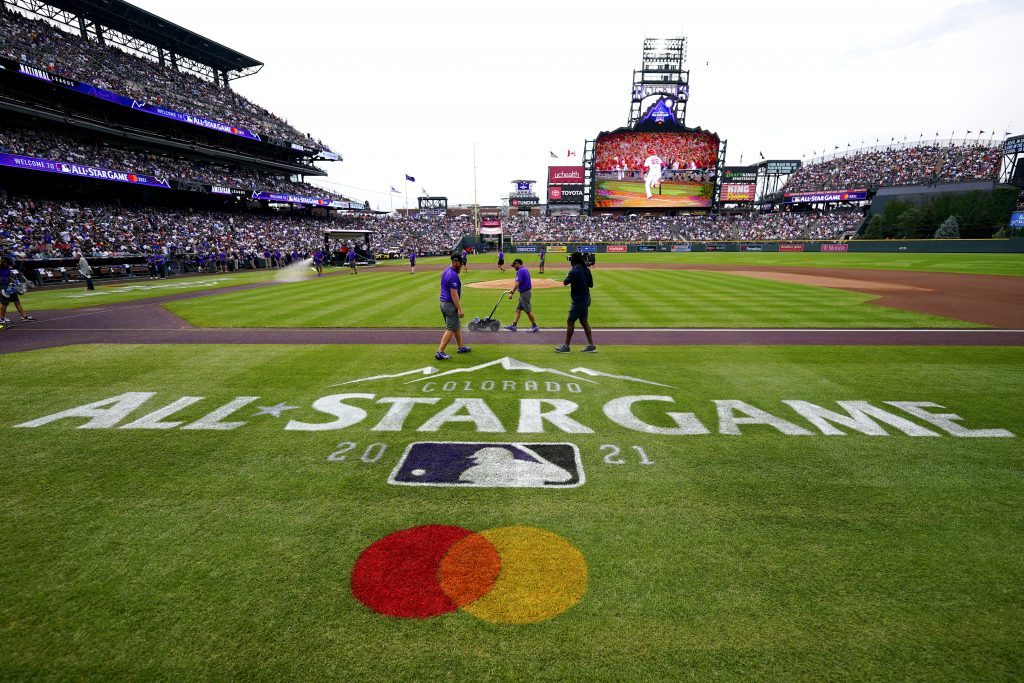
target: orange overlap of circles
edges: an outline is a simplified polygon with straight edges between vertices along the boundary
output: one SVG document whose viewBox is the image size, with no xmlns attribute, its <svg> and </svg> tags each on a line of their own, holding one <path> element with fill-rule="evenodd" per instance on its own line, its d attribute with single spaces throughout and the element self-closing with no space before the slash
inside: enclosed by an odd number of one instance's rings
<svg viewBox="0 0 1024 683">
<path fill-rule="evenodd" d="M 587 564 L 581 553 L 566 539 L 543 529 L 521 526 L 511 526 L 476 532 L 456 526 L 426 525 L 395 532 L 380 539 L 363 551 L 353 568 L 352 587 L 354 596 L 371 609 L 384 615 L 409 618 L 427 618 L 459 609 L 485 621 L 502 624 L 527 624 L 551 619 L 578 603 L 587 588 Z"/>
</svg>

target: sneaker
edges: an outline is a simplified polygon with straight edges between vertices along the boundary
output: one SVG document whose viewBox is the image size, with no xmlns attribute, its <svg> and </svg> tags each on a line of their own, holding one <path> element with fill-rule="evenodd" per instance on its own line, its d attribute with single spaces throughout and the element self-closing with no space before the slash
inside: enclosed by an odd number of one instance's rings
<svg viewBox="0 0 1024 683">
<path fill-rule="evenodd" d="M 535 325 L 534 325 L 527 331 L 531 333 L 536 333 L 540 331 L 540 330 L 539 326 Z"/>
<path fill-rule="evenodd" d="M 23 316 L 22 319 L 22 321 L 35 321 L 36 319 L 34 317 L 30 316 Z"/>
<path fill-rule="evenodd" d="M 451 356 L 443 352 L 439 351 L 435 353 L 435 359 L 440 360 L 447 360 L 451 359 Z"/>
<path fill-rule="evenodd" d="M 457 353 L 461 354 L 470 352 L 472 350 L 471 347 L 466 346 L 462 346 L 457 349 Z"/>
<path fill-rule="evenodd" d="M 0 324 L 10 324 L 13 322 L 9 319 L 7 318 L 3 318 L 1 319 L 0 320 Z"/>
<path fill-rule="evenodd" d="M 567 345 L 563 344 L 554 348 L 554 351 L 558 353 L 569 353 L 571 348 Z"/>
<path fill-rule="evenodd" d="M 504 327 L 505 330 L 512 332 L 516 332 L 517 330 L 517 324 L 513 324 L 508 326 Z"/>
<path fill-rule="evenodd" d="M 582 348 L 582 352 L 589 353 L 597 352 L 597 349 L 595 345 L 587 345 L 583 350 Z"/>
</svg>

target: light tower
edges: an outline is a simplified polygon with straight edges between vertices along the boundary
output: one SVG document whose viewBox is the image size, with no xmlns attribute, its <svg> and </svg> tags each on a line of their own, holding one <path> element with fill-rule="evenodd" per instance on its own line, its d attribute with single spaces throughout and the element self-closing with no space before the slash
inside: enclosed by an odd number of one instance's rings
<svg viewBox="0 0 1024 683">
<path fill-rule="evenodd" d="M 631 105 L 628 126 L 634 127 L 646 109 L 647 102 L 655 97 L 668 96 L 674 100 L 674 113 L 679 124 L 685 126 L 686 107 L 689 96 L 689 71 L 683 68 L 687 55 L 687 40 L 684 36 L 675 38 L 644 38 L 642 68 L 633 72 Z"/>
</svg>

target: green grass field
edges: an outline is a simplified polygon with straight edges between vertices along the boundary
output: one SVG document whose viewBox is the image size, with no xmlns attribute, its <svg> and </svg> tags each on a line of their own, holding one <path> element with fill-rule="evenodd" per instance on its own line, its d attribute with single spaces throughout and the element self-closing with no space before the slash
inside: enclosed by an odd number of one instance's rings
<svg viewBox="0 0 1024 683">
<path fill-rule="evenodd" d="M 640 328 L 661 327 L 730 327 L 917 328 L 978 327 L 970 323 L 869 304 L 877 295 L 771 281 L 707 271 L 631 270 L 596 270 L 590 321 L 596 327 Z M 439 282 L 438 272 L 368 272 L 355 276 L 342 276 L 173 302 L 165 307 L 194 325 L 206 327 L 438 327 L 442 323 L 437 303 Z M 560 286 L 553 289 L 534 289 L 533 305 L 541 327 L 564 327 L 569 294 Z M 486 317 L 498 300 L 501 290 L 464 287 L 462 297 L 467 323 L 473 316 Z M 464 284 L 503 277 L 512 286 L 511 269 L 504 274 L 475 267 L 463 279 Z M 504 300 L 495 315 L 503 322 L 511 322 L 516 302 Z M 561 281 L 566 271 L 551 269 L 543 277 Z"/>
<path fill-rule="evenodd" d="M 411 371 L 432 364 L 430 348 L 342 346 L 88 346 L 5 355 L 7 393 L 0 431 L 7 458 L 0 472 L 0 679 L 66 679 L 625 680 L 1013 680 L 1024 670 L 1024 456 L 1020 388 L 1024 383 L 1024 350 L 1017 348 L 603 347 L 598 355 L 557 356 L 547 347 L 483 346 L 442 368 L 465 368 L 507 356 L 573 376 L 492 367 L 444 378 L 414 376 L 341 384 L 370 375 Z M 424 620 L 382 616 L 352 596 L 351 581 L 357 558 L 371 543 L 396 531 L 424 524 L 458 525 L 475 531 L 512 526 L 536 527 L 560 535 L 579 550 L 587 569 L 586 589 L 578 603 L 550 619 L 527 625 L 492 623 L 462 610 Z M 586 483 L 567 489 L 397 486 L 387 482 L 406 446 L 417 441 L 572 443 L 579 448 Z M 916 437 L 878 421 L 888 435 L 869 436 L 839 424 L 845 435 L 828 436 L 783 400 L 805 401 L 843 414 L 836 401 L 865 401 L 934 434 Z M 129 392 L 152 392 L 146 403 L 103 428 L 80 428 L 94 418 L 73 416 L 31 428 L 16 425 Z M 627 396 L 662 396 L 633 404 L 636 421 L 664 431 L 683 423 L 667 413 L 690 412 L 709 433 L 671 436 L 624 426 L 613 402 Z M 808 433 L 789 436 L 766 424 L 731 424 L 717 413 L 715 400 L 743 401 Z M 547 420 L 537 434 L 525 399 L 572 402 L 578 408 L 564 415 L 592 432 L 568 431 Z M 288 424 L 324 425 L 337 416 L 311 407 L 319 398 L 354 393 L 355 423 L 319 431 L 285 429 Z M 927 411 L 961 416 L 943 428 L 883 401 L 933 402 Z M 203 399 L 152 419 L 179 425 L 121 428 L 186 396 Z M 203 429 L 181 429 L 239 397 L 258 397 Z M 388 423 L 389 397 L 429 399 Z M 498 423 L 480 413 L 448 410 L 460 398 L 478 398 Z M 1014 436 L 953 436 L 948 425 L 1013 432 Z M 570 372 L 579 367 L 641 381 Z M 258 409 L 278 406 L 279 418 Z"/>
<path fill-rule="evenodd" d="M 901 254 L 743 253 L 635 254 L 599 254 L 600 263 L 622 264 L 671 263 L 730 266 L 745 265 L 872 269 L 1024 276 L 1024 254 Z M 218 289 L 243 284 L 273 280 L 277 273 L 266 271 L 194 276 L 186 278 L 155 282 L 146 279 L 124 280 L 108 283 L 101 281 L 93 294 L 81 287 L 31 291 L 25 298 L 25 305 L 32 310 L 55 310 L 90 307 L 100 304 L 142 300 L 177 293 Z M 494 254 L 472 256 L 470 274 L 473 278 L 497 275 Z M 550 253 L 548 259 L 550 277 L 560 278 L 564 276 L 565 254 Z M 538 257 L 534 254 L 516 254 L 509 248 L 507 262 L 516 257 L 522 258 L 535 275 Z M 421 265 L 446 263 L 447 259 L 434 257 L 419 260 Z M 381 261 L 382 265 L 402 266 L 405 261 Z"/>
<path fill-rule="evenodd" d="M 273 281 L 278 271 L 261 270 L 257 271 L 243 271 L 234 273 L 192 275 L 153 281 L 147 278 L 121 279 L 114 281 L 97 280 L 95 291 L 88 291 L 83 284 L 77 287 L 48 288 L 43 290 L 32 290 L 24 296 L 24 305 L 34 310 L 57 310 L 92 307 L 98 305 L 135 301 L 183 293 L 219 289 L 246 284 Z"/>
</svg>

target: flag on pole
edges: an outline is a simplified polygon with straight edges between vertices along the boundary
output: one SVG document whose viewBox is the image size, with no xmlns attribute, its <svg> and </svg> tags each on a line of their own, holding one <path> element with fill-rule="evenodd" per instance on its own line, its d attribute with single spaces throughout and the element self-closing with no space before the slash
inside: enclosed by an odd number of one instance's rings
<svg viewBox="0 0 1024 683">
<path fill-rule="evenodd" d="M 762 151 L 761 153 L 759 150 L 759 155 L 761 160 L 764 160 L 765 158 Z"/>
<path fill-rule="evenodd" d="M 576 156 L 576 152 L 572 150 L 567 150 L 567 158 L 570 157 Z"/>
<path fill-rule="evenodd" d="M 550 157 L 555 159 L 559 158 L 553 151 L 549 151 Z"/>
<path fill-rule="evenodd" d="M 400 193 L 398 190 L 393 187 L 393 186 L 394 185 L 390 186 L 391 193 Z"/>
<path fill-rule="evenodd" d="M 405 176 L 406 181 L 413 182 L 417 181 L 416 180 L 415 178 L 407 174 Z"/>
<path fill-rule="evenodd" d="M 429 192 L 424 188 L 421 185 L 421 191 L 422 191 L 424 196 L 429 196 Z"/>
</svg>

